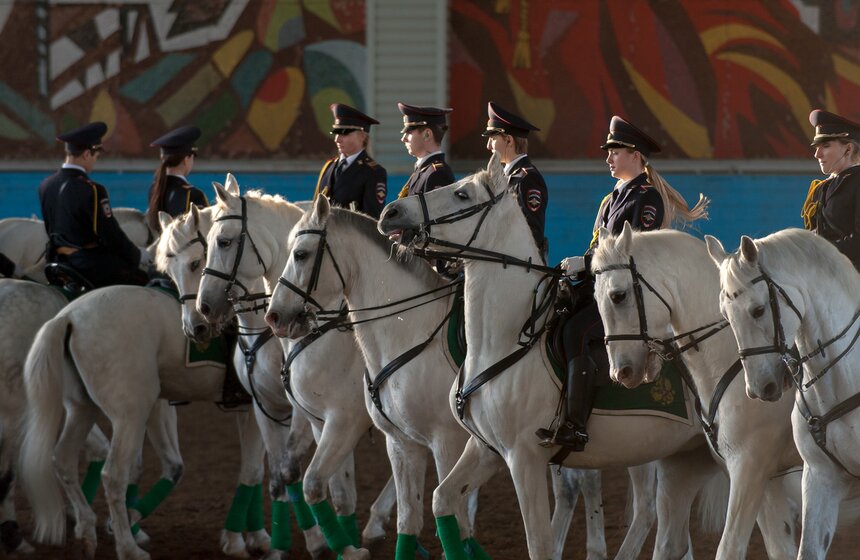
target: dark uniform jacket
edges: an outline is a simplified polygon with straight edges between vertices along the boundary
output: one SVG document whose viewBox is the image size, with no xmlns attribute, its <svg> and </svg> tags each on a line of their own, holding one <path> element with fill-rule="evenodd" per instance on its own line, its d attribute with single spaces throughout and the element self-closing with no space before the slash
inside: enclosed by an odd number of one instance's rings
<svg viewBox="0 0 860 560">
<path fill-rule="evenodd" d="M 208 201 L 204 193 L 199 189 L 190 185 L 187 181 L 178 176 L 172 175 L 166 176 L 166 187 L 162 198 L 159 202 L 158 210 L 163 211 L 174 217 L 179 216 L 188 212 L 193 204 L 203 208 L 209 205 Z M 150 188 L 150 193 L 152 192 L 153 184 Z"/>
<path fill-rule="evenodd" d="M 548 191 L 544 180 L 541 174 L 531 163 L 527 155 L 515 162 L 508 175 L 508 186 L 517 193 L 518 201 L 523 211 L 538 247 L 542 254 L 547 254 L 547 243 L 544 235 L 546 206 L 548 202 Z"/>
<path fill-rule="evenodd" d="M 351 204 L 355 202 L 355 210 L 365 213 L 378 219 L 385 204 L 387 189 L 387 171 L 369 156 L 366 152 L 362 151 L 350 166 L 345 168 L 337 179 L 334 178 L 335 167 L 339 158 L 335 157 L 326 162 L 320 174 L 314 197 L 321 193 L 327 196 L 332 204 L 339 207 L 351 208 Z"/>
<path fill-rule="evenodd" d="M 647 183 L 647 175 L 643 173 L 619 189 L 614 189 L 602 202 L 596 218 L 593 230 L 594 236 L 587 253 L 592 254 L 598 243 L 597 235 L 600 227 L 605 227 L 614 235 L 621 234 L 625 220 L 630 223 L 634 231 L 647 231 L 660 229 L 665 215 L 665 209 L 662 198 L 657 190 Z"/>
<path fill-rule="evenodd" d="M 813 182 L 804 210 L 806 227 L 830 241 L 853 262 L 856 268 L 860 271 L 860 166 L 855 166 L 844 170 L 834 177 L 818 182 Z"/>
<path fill-rule="evenodd" d="M 90 180 L 84 171 L 72 168 L 64 168 L 43 181 L 39 188 L 39 193 L 42 215 L 49 238 L 49 249 L 48 260 L 53 262 L 56 255 L 54 251 L 57 247 L 66 247 L 92 249 L 98 249 L 103 253 L 115 256 L 135 268 L 140 260 L 140 251 L 127 237 L 113 216 L 107 191 L 103 186 Z"/>
<path fill-rule="evenodd" d="M 444 153 L 439 153 L 429 157 L 422 163 L 420 168 L 416 168 L 410 176 L 406 184 L 399 194 L 399 199 L 407 196 L 430 192 L 436 188 L 441 186 L 445 186 L 455 183 L 455 178 L 452 169 L 445 161 L 445 157 Z"/>
</svg>

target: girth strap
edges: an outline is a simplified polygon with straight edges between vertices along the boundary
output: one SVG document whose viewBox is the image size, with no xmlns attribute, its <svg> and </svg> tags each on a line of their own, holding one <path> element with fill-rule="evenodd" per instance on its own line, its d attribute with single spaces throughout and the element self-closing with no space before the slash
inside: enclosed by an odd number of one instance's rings
<svg viewBox="0 0 860 560">
<path fill-rule="evenodd" d="M 258 335 L 251 346 L 247 346 L 241 333 L 238 338 L 238 346 L 244 355 L 244 359 L 247 372 L 249 385 L 251 389 L 251 394 L 256 405 L 259 409 L 267 418 L 276 423 L 283 426 L 288 426 L 287 422 L 293 417 L 291 413 L 280 419 L 276 418 L 265 409 L 257 393 L 254 378 L 254 373 L 257 357 L 257 353 L 267 342 L 273 338 L 273 333 L 270 329 L 266 329 Z"/>
<path fill-rule="evenodd" d="M 841 402 L 824 415 L 818 416 L 812 415 L 807 408 L 806 412 L 797 402 L 797 407 L 807 422 L 809 431 L 819 448 L 836 464 L 843 469 L 846 473 L 855 478 L 860 478 L 860 476 L 853 473 L 834 455 L 827 448 L 826 433 L 827 427 L 830 423 L 838 419 L 857 408 L 860 407 L 860 392 Z"/>
</svg>

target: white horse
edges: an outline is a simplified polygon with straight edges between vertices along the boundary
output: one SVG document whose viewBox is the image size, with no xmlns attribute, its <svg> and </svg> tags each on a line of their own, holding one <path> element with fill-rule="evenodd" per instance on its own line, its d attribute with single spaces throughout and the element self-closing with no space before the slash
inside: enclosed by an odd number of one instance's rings
<svg viewBox="0 0 860 560">
<path fill-rule="evenodd" d="M 249 387 L 255 397 L 256 415 L 262 431 L 270 462 L 270 492 L 274 502 L 286 502 L 289 497 L 306 540 L 315 542 L 312 550 L 319 554 L 325 543 L 304 499 L 301 476 L 302 467 L 312 441 L 308 438 L 292 437 L 286 447 L 276 431 L 278 416 L 284 417 L 288 414 L 289 406 L 280 375 L 283 358 L 281 346 L 272 342 L 257 356 L 258 372 L 262 372 Z M 347 402 L 330 399 L 329 410 L 322 410 L 303 401 L 294 407 L 303 422 L 310 421 L 316 439 L 321 440 L 322 426 L 315 416 L 320 415 L 336 420 L 329 426 L 326 437 L 317 447 L 324 452 L 316 453 L 304 482 L 312 495 L 318 492 L 317 485 L 330 481 L 335 506 L 341 523 L 352 538 L 355 526 L 355 479 L 350 447 L 343 452 L 343 438 L 333 445 L 332 434 L 348 434 L 356 430 L 358 438 L 370 427 L 359 420 L 364 410 L 362 401 L 357 416 Z M 191 213 L 174 220 L 164 213 L 159 214 L 163 233 L 157 249 L 156 262 L 162 270 L 166 270 L 177 284 L 183 301 L 182 322 L 187 336 L 194 338 L 209 331 L 210 325 L 194 306 L 207 254 L 206 236 L 211 228 L 216 206 L 197 211 L 194 207 Z M 331 335 L 313 346 L 313 351 L 303 352 L 293 362 L 293 376 L 308 379 L 303 386 L 310 385 L 317 400 L 322 400 L 325 394 L 334 392 L 330 387 L 343 385 L 342 380 L 328 379 L 325 373 L 329 369 L 316 367 L 319 362 L 327 362 L 334 374 L 342 376 L 341 366 L 349 368 L 352 360 L 327 360 L 343 341 L 343 337 Z M 384 524 L 394 505 L 394 489 L 388 486 L 370 512 L 371 517 L 363 533 L 371 541 L 384 538 Z M 250 348 L 262 338 L 272 337 L 261 313 L 255 312 L 238 314 L 245 347 Z M 260 279 L 247 279 L 247 285 L 254 289 L 263 288 L 257 283 Z M 228 175 L 227 187 L 238 189 L 233 177 Z M 344 455 L 333 460 L 326 458 L 326 452 Z M 266 392 L 266 400 L 260 400 L 257 395 Z M 236 359 L 243 359 L 243 353 L 237 352 Z M 289 529 L 288 519 L 282 525 Z M 323 470 L 318 467 L 322 460 Z"/>
<path fill-rule="evenodd" d="M 35 218 L 2 218 L 0 222 L 0 253 L 4 254 L 19 266 L 27 275 L 41 280 L 40 273 L 45 261 L 45 252 L 48 240 L 43 221 Z M 146 247 L 155 239 L 146 222 L 144 214 L 136 208 L 113 208 L 113 213 L 125 233 L 134 244 L 139 247 Z"/>
<path fill-rule="evenodd" d="M 315 340 L 316 335 L 296 343 L 281 342 L 290 363 L 284 381 L 290 399 L 296 408 L 306 413 L 311 420 L 317 442 L 317 449 L 302 479 L 298 469 L 291 473 L 290 484 L 310 505 L 332 550 L 350 559 L 359 545 L 355 528 L 355 489 L 345 495 L 342 484 L 332 487 L 332 506 L 327 500 L 326 483 L 342 477 L 339 473 L 347 465 L 352 472 L 352 453 L 359 440 L 372 426 L 362 395 L 364 364 L 350 331 L 334 329 Z M 286 255 L 280 242 L 303 214 L 300 208 L 281 199 L 252 192 L 242 198 L 234 178 L 228 174 L 227 189 L 215 185 L 219 207 L 209 238 L 209 253 L 197 305 L 209 321 L 220 322 L 229 311 L 230 301 L 239 287 L 245 287 L 263 276 L 268 290 L 275 284 L 286 261 Z M 395 491 L 393 480 L 389 482 L 371 509 L 371 520 L 361 534 L 368 546 L 384 538 L 383 521 L 388 518 L 394 505 Z"/>
<path fill-rule="evenodd" d="M 599 233 L 601 241 L 592 261 L 592 270 L 596 273 L 595 295 L 605 327 L 612 379 L 628 387 L 635 387 L 659 374 L 662 364 L 661 355 L 680 361 L 679 367 L 688 370 L 692 390 L 701 400 L 703 423 L 710 430 L 715 456 L 725 464 L 731 483 L 727 518 L 716 559 L 745 559 L 752 527 L 757 515 L 770 559 L 794 559 L 798 553 L 793 532 L 795 523 L 779 473 L 802 463 L 792 440 L 789 420 L 792 404 L 788 398 L 773 406 L 748 401 L 741 381 L 733 381 L 741 368 L 734 339 L 719 312 L 719 273 L 711 261 L 704 243 L 685 233 L 671 230 L 635 234 L 629 224 L 625 224 L 622 233 L 616 238 L 603 228 Z"/>
<path fill-rule="evenodd" d="M 376 233 L 373 222 L 364 216 L 341 210 L 329 211 L 326 200 L 322 197 L 294 229 L 289 238 L 290 256 L 279 285 L 274 292 L 267 317 L 278 334 L 293 334 L 307 328 L 309 302 L 329 307 L 336 306 L 346 296 L 356 329 L 374 385 L 378 385 L 382 368 L 409 350 L 428 343 L 423 352 L 407 364 L 414 368 L 396 372 L 378 393 L 378 400 L 368 397 L 368 406 L 378 427 L 386 433 L 394 470 L 402 469 L 405 477 L 416 470 L 414 456 L 403 457 L 398 450 L 402 445 L 417 455 L 421 452 L 415 447 L 432 440 L 433 423 L 442 424 L 446 430 L 454 417 L 440 416 L 433 406 L 444 406 L 456 369 L 453 363 L 444 359 L 448 312 L 451 305 L 451 287 L 423 261 L 401 263 L 390 259 L 393 244 Z M 588 518 L 588 558 L 606 558 L 602 519 L 600 500 L 600 481 L 598 472 L 553 469 L 553 484 L 557 505 L 552 524 L 554 535 L 554 557 L 559 558 L 578 492 L 584 492 L 587 511 L 598 512 L 597 516 Z M 653 501 L 647 490 L 653 488 L 654 471 L 645 467 L 639 471 L 641 478 L 637 487 L 646 491 L 635 494 L 637 517 L 625 541 L 629 556 L 635 558 L 650 528 L 649 504 Z M 408 518 L 402 527 L 417 532 L 415 521 Z M 429 380 L 422 376 L 431 371 L 436 374 Z M 414 486 L 418 482 L 407 480 L 400 483 Z M 450 377 L 439 375 L 440 370 L 449 372 Z M 422 481 L 424 465 L 419 463 Z M 314 289 L 306 290 L 312 280 Z M 326 250 L 331 258 L 322 258 Z M 409 535 L 399 528 L 400 535 Z M 469 546 L 478 544 L 472 539 Z"/>
<path fill-rule="evenodd" d="M 180 326 L 180 305 L 173 297 L 159 290 L 132 286 L 114 286 L 91 291 L 68 305 L 40 329 L 28 355 L 24 375 L 29 409 L 22 452 L 22 481 L 33 506 L 37 540 L 60 544 L 66 535 L 59 481 L 78 516 L 75 533 L 91 556 L 96 547 L 95 518 L 77 483 L 77 451 L 94 422 L 103 413 L 112 424 L 113 434 L 103 478 L 119 558 L 149 558 L 148 554 L 138 547 L 133 538 L 130 524 L 149 514 L 167 496 L 182 474 L 183 466 L 177 448 L 170 443 L 176 440 L 175 433 L 159 442 L 150 439 L 165 468 L 161 479 L 134 507 L 131 519 L 127 511 L 126 494 L 130 471 L 140 449 L 145 426 L 158 399 L 220 401 L 225 368 L 216 364 L 190 368 L 186 363 L 186 341 Z M 245 421 L 247 414 L 238 415 L 243 454 L 237 494 L 244 498 L 245 509 L 253 498 L 251 491 L 262 483 L 264 451 L 256 423 Z M 231 548 L 233 543 L 243 542 L 250 551 L 267 550 L 270 538 L 263 528 L 249 531 L 244 542 L 240 534 L 221 536 L 226 552 L 243 557 L 248 552 Z M 120 327 L 116 313 L 126 314 Z M 238 522 L 243 528 L 246 511 Z M 58 443 L 58 428 L 64 428 Z"/>
<path fill-rule="evenodd" d="M 451 407 L 473 434 L 455 468 L 434 492 L 433 509 L 448 559 L 461 558 L 452 542 L 450 517 L 461 494 L 483 485 L 502 464 L 508 467 L 514 481 L 525 526 L 530 558 L 547 559 L 551 554 L 548 492 L 544 475 L 546 464 L 558 450 L 541 448 L 533 432 L 552 423 L 560 395 L 560 384 L 544 356 L 542 331 L 549 309 L 545 291 L 557 280 L 540 264 L 544 263 L 514 193 L 508 192 L 498 154 L 494 154 L 486 170 L 447 187 L 439 188 L 423 196 L 407 197 L 387 205 L 378 224 L 381 233 L 402 235 L 402 241 L 427 241 L 441 247 L 455 245 L 457 256 L 465 257 L 466 331 L 469 350 L 456 391 L 452 391 Z M 654 555 L 658 558 L 681 558 L 688 550 L 689 508 L 699 488 L 716 470 L 698 426 L 654 416 L 591 415 L 588 428 L 591 440 L 584 451 L 568 455 L 563 464 L 583 468 L 636 465 L 660 460 L 657 502 L 658 532 Z"/>
<path fill-rule="evenodd" d="M 827 240 L 805 230 L 787 229 L 758 240 L 743 236 L 737 254 L 728 255 L 716 239 L 707 237 L 709 253 L 720 268 L 720 305 L 735 334 L 745 372 L 748 397 L 778 403 L 770 406 L 784 406 L 783 394 L 793 382 L 798 392 L 791 417 L 794 439 L 804 461 L 803 481 L 802 530 L 798 559 L 825 559 L 836 529 L 840 501 L 860 495 L 860 447 L 857 434 L 860 429 L 860 380 L 857 375 L 859 319 L 860 279 L 852 263 Z M 799 359 L 788 354 L 792 340 L 797 344 Z"/>
</svg>

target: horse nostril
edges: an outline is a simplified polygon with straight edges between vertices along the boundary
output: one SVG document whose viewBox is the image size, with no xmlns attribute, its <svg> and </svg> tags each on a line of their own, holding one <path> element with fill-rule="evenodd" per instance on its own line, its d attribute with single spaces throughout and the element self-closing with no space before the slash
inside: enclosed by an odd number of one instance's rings
<svg viewBox="0 0 860 560">
<path fill-rule="evenodd" d="M 399 213 L 398 209 L 395 207 L 390 207 L 386 215 L 386 219 L 391 219 L 397 217 Z"/>
<path fill-rule="evenodd" d="M 774 382 L 770 382 L 764 387 L 763 395 L 769 398 L 773 398 L 777 393 L 777 384 Z"/>
<path fill-rule="evenodd" d="M 194 334 L 195 337 L 199 337 L 206 334 L 207 330 L 208 330 L 208 326 L 203 324 L 198 324 L 196 325 L 195 325 L 193 330 Z"/>
<path fill-rule="evenodd" d="M 279 314 L 276 312 L 268 312 L 265 317 L 266 323 L 273 327 L 276 326 L 279 321 Z"/>
<path fill-rule="evenodd" d="M 211 312 L 211 308 L 210 307 L 207 303 L 203 302 L 201 302 L 199 306 L 199 309 L 201 313 L 205 316 L 209 316 Z"/>
</svg>

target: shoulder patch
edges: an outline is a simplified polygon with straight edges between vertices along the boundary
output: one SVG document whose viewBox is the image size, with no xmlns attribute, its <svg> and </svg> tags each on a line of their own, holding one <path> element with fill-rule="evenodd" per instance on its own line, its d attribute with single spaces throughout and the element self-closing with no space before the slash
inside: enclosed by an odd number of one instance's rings
<svg viewBox="0 0 860 560">
<path fill-rule="evenodd" d="M 543 203 L 542 196 L 540 189 L 532 188 L 534 189 L 528 189 L 526 193 L 526 204 L 528 208 L 531 212 L 537 212 L 541 207 Z"/>
<path fill-rule="evenodd" d="M 657 208 L 652 205 L 644 205 L 640 216 L 640 220 L 642 224 L 645 228 L 649 228 L 654 226 L 656 220 L 657 214 Z"/>
<path fill-rule="evenodd" d="M 110 204 L 109 199 L 105 198 L 99 201 L 104 217 L 108 218 L 112 217 L 112 212 Z"/>
<path fill-rule="evenodd" d="M 386 198 L 387 192 L 387 188 L 385 183 L 377 183 L 375 190 L 376 199 L 380 204 L 384 203 Z"/>
</svg>

